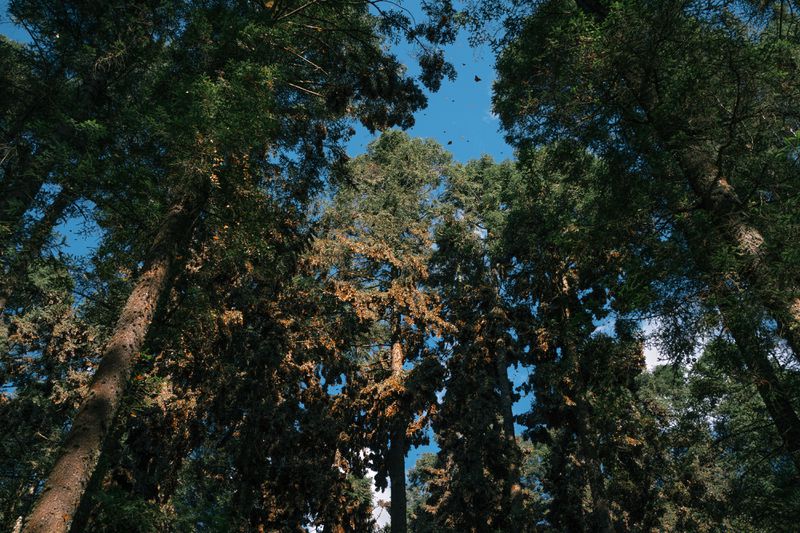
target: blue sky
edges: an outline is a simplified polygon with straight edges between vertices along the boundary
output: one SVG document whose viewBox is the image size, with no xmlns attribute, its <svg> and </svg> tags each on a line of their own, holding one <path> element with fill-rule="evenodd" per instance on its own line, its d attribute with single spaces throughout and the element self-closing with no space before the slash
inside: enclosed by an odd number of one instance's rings
<svg viewBox="0 0 800 533">
<path fill-rule="evenodd" d="M 429 100 L 427 108 L 415 114 L 416 125 L 408 131 L 413 136 L 435 139 L 453 153 L 456 160 L 462 162 L 488 154 L 498 160 L 512 158 L 513 151 L 505 142 L 498 129 L 499 123 L 491 112 L 491 95 L 492 83 L 495 78 L 493 53 L 486 47 L 471 48 L 462 34 L 455 44 L 446 48 L 446 58 L 457 68 L 458 76 L 454 81 L 444 80 L 441 89 L 436 93 L 426 92 Z M 25 31 L 11 22 L 7 14 L 8 0 L 0 0 L 0 32 L 10 38 L 21 41 L 27 41 L 28 37 Z M 416 76 L 419 72 L 416 62 L 416 47 L 403 41 L 391 49 L 408 68 L 409 73 Z M 368 142 L 374 138 L 364 128 L 360 128 L 348 147 L 352 156 L 363 152 Z M 423 20 L 418 1 L 408 1 L 407 5 L 411 14 L 418 20 Z"/>
<path fill-rule="evenodd" d="M 446 57 L 456 68 L 458 75 L 454 81 L 445 79 L 438 93 L 426 92 L 429 106 L 415 114 L 415 126 L 407 132 L 414 137 L 433 138 L 448 149 L 457 161 L 464 162 L 487 154 L 499 161 L 512 158 L 513 152 L 499 131 L 499 122 L 491 110 L 492 83 L 495 77 L 493 52 L 486 46 L 470 48 L 463 33 L 456 42 L 445 49 Z M 400 61 L 408 67 L 410 74 L 416 75 L 420 72 L 416 64 L 416 48 L 405 42 L 391 48 Z M 350 143 L 349 150 L 353 156 L 363 151 L 366 145 L 373 137 L 362 128 Z"/>
<path fill-rule="evenodd" d="M 15 25 L 9 20 L 9 16 L 7 14 L 8 0 L 0 0 L 0 33 L 12 39 L 19 41 L 28 41 L 28 34 L 21 28 Z"/>
<path fill-rule="evenodd" d="M 486 46 L 475 48 L 469 46 L 463 34 L 454 44 L 446 48 L 446 57 L 456 68 L 458 75 L 454 81 L 445 79 L 438 93 L 425 92 L 428 98 L 428 107 L 415 114 L 415 126 L 407 132 L 414 137 L 433 138 L 452 153 L 456 161 L 463 163 L 487 154 L 499 161 L 512 158 L 513 152 L 499 131 L 499 122 L 491 110 L 491 96 L 492 84 L 496 76 L 492 51 Z M 71 221 L 56 228 L 66 239 L 69 253 L 80 255 L 88 253 L 96 245 L 98 236 L 92 229 L 77 225 L 77 221 Z M 24 30 L 11 22 L 7 13 L 8 0 L 0 0 L 0 32 L 13 40 L 28 41 L 28 35 Z M 417 47 L 404 41 L 392 47 L 392 51 L 414 76 L 419 74 L 416 57 Z M 348 151 L 352 157 L 363 153 L 368 143 L 375 138 L 365 128 L 358 126 L 356 134 L 348 144 Z M 418 22 L 424 19 L 417 0 L 406 2 L 409 12 Z"/>
</svg>

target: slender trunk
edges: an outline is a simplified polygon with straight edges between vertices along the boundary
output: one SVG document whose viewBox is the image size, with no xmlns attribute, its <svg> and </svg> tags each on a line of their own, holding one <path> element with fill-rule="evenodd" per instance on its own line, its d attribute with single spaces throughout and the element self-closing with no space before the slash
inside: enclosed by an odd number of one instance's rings
<svg viewBox="0 0 800 533">
<path fill-rule="evenodd" d="M 400 430 L 395 430 L 388 454 L 389 468 L 389 472 L 391 487 L 390 491 L 391 503 L 390 507 L 391 523 L 391 533 L 406 533 L 407 529 L 406 510 L 405 463 L 405 437 L 404 432 Z"/>
<path fill-rule="evenodd" d="M 519 450 L 516 442 L 513 409 L 513 396 L 512 385 L 507 374 L 508 364 L 504 348 L 500 347 L 495 355 L 496 377 L 501 396 L 501 405 L 503 421 L 503 431 L 508 453 L 512 454 L 508 472 L 509 478 L 504 489 L 504 494 L 509 500 L 513 500 L 521 491 L 520 480 Z"/>
<path fill-rule="evenodd" d="M 581 359 L 587 355 L 581 352 L 572 337 L 567 331 L 563 331 L 561 344 L 566 373 L 573 381 L 572 389 L 569 393 L 574 401 L 572 421 L 572 428 L 575 433 L 580 463 L 583 499 L 580 503 L 580 514 L 583 524 L 582 531 L 605 533 L 613 531 L 610 509 L 606 500 L 599 453 L 595 442 L 596 438 L 590 424 L 592 419 L 591 407 L 586 399 L 589 386 L 586 382 L 587 378 L 582 368 L 583 364 Z M 565 279 L 563 282 L 565 297 L 571 300 L 568 290 L 569 284 Z M 570 302 L 563 311 L 567 318 L 570 314 Z"/>
<path fill-rule="evenodd" d="M 0 284 L 0 315 L 5 309 L 6 303 L 25 275 L 32 261 L 44 246 L 53 229 L 63 215 L 65 210 L 72 204 L 74 197 L 67 189 L 62 189 L 47 209 L 44 215 L 34 226 L 30 235 L 23 245 L 22 248 L 12 260 L 8 273 Z"/>
<path fill-rule="evenodd" d="M 390 490 L 391 504 L 390 508 L 391 526 L 391 533 L 407 533 L 406 508 L 405 450 L 406 446 L 405 431 L 404 424 L 397 424 L 392 433 L 388 453 L 388 468 L 391 486 Z M 392 337 L 391 362 L 392 376 L 397 379 L 402 379 L 404 359 L 403 349 L 400 337 L 401 318 L 398 314 L 394 320 Z"/>
<path fill-rule="evenodd" d="M 610 508 L 606 496 L 605 485 L 601 468 L 601 462 L 590 424 L 591 420 L 590 408 L 585 398 L 584 384 L 579 382 L 574 393 L 576 404 L 576 421 L 578 440 L 584 462 L 584 473 L 588 491 L 591 496 L 591 507 L 584 510 L 587 523 L 586 531 L 591 531 L 599 533 L 608 533 L 614 531 Z M 576 375 L 580 375 L 579 369 Z M 580 353 L 575 355 L 580 357 Z"/>
<path fill-rule="evenodd" d="M 157 304 L 167 285 L 168 276 L 178 247 L 189 235 L 187 228 L 189 208 L 183 201 L 170 208 L 143 269 L 122 311 L 90 386 L 88 394 L 81 405 L 63 445 L 60 456 L 51 470 L 42 492 L 25 525 L 24 533 L 66 533 L 69 529 L 84 493 L 99 459 L 104 440 L 111 427 L 129 380 L 133 362 L 143 343 L 156 309 Z"/>
<path fill-rule="evenodd" d="M 764 239 L 760 231 L 746 221 L 739 208 L 739 200 L 727 181 L 712 172 L 710 167 L 698 167 L 692 162 L 683 161 L 691 186 L 700 194 L 703 190 L 708 191 L 702 199 L 706 210 L 721 221 L 719 229 L 722 237 L 735 247 L 745 263 L 739 274 L 747 283 L 748 297 L 778 321 L 796 358 L 800 361 L 800 354 L 794 349 L 796 339 L 793 334 L 800 324 L 800 306 L 795 302 L 783 300 L 772 290 L 776 288 L 763 257 L 763 247 Z M 749 316 L 747 321 L 738 319 L 745 305 L 724 304 L 721 309 L 724 321 L 735 341 L 748 370 L 756 383 L 757 389 L 781 437 L 785 449 L 800 472 L 800 420 L 791 402 L 791 398 L 785 391 L 769 358 L 769 353 L 757 337 L 755 324 L 759 324 L 760 316 Z M 737 301 L 726 283 L 721 282 L 717 291 L 721 293 L 723 301 Z"/>
<path fill-rule="evenodd" d="M 574 381 L 572 395 L 575 403 L 573 425 L 582 461 L 583 493 L 589 495 L 590 501 L 580 501 L 581 530 L 606 533 L 614 531 L 611 511 L 606 496 L 600 458 L 591 427 L 592 414 L 590 405 L 586 399 L 587 390 L 589 386 L 582 368 L 583 364 L 581 358 L 586 356 L 578 349 L 575 332 L 569 327 L 573 312 L 580 317 L 581 305 L 574 290 L 567 270 L 560 275 L 560 294 L 562 318 L 559 341 L 562 351 L 562 360 L 568 367 L 567 375 L 571 374 Z"/>
<path fill-rule="evenodd" d="M 725 281 L 712 287 L 724 325 L 733 338 L 750 381 L 754 383 L 781 438 L 784 447 L 800 472 L 800 420 L 791 401 L 791 397 L 783 387 L 771 361 L 769 347 L 760 339 L 757 332 L 763 319 L 761 314 L 764 310 L 763 302 L 753 297 L 752 291 L 740 292 Z M 709 253 L 691 231 L 685 231 L 691 254 L 698 269 L 703 272 L 713 273 L 713 265 L 709 264 Z"/>
<path fill-rule="evenodd" d="M 23 479 L 20 483 L 16 491 L 16 501 L 13 502 L 8 510 L 8 515 L 11 516 L 20 513 L 14 523 L 13 533 L 20 533 L 21 531 L 24 519 L 26 496 L 32 494 L 36 483 L 30 479 Z"/>
<path fill-rule="evenodd" d="M 758 312 L 745 312 L 751 304 L 775 318 L 785 332 L 796 332 L 800 326 L 800 304 L 790 298 L 781 298 L 777 285 L 764 257 L 764 239 L 760 231 L 746 220 L 741 203 L 732 186 L 721 174 L 707 151 L 697 149 L 684 151 L 678 159 L 689 184 L 701 201 L 701 206 L 716 222 L 716 245 L 727 245 L 735 248 L 743 263 L 737 272 L 747 287 L 744 294 L 737 294 L 725 279 L 716 284 L 715 291 L 721 300 L 720 310 L 726 327 L 731 333 L 747 369 L 776 427 L 785 449 L 800 472 L 800 419 L 769 358 L 769 349 L 758 339 L 757 330 L 762 318 Z M 701 249 L 690 238 L 690 245 L 697 264 L 707 273 L 716 276 L 721 276 L 708 261 L 708 251 Z M 792 334 L 786 338 L 791 347 L 796 339 Z M 800 362 L 800 355 L 795 350 L 795 355 Z"/>
<path fill-rule="evenodd" d="M 755 297 L 769 314 L 782 326 L 779 333 L 787 341 L 797 361 L 800 362 L 800 298 L 786 295 L 787 291 L 778 287 L 763 254 L 764 239 L 760 230 L 748 222 L 742 210 L 742 203 L 731 184 L 722 174 L 716 164 L 718 152 L 707 146 L 685 146 L 676 150 L 678 163 L 689 185 L 701 201 L 700 207 L 723 222 L 724 230 L 722 238 L 736 248 L 745 261 L 742 277 L 755 293 Z M 609 10 L 603 3 L 596 0 L 579 0 L 575 2 L 581 10 L 601 21 L 608 16 Z M 651 120 L 654 131 L 664 145 L 670 147 L 682 132 L 656 120 Z M 652 117 L 656 105 L 652 97 L 653 91 L 642 85 L 636 93 L 647 116 Z"/>
<path fill-rule="evenodd" d="M 512 385 L 508 377 L 508 362 L 505 353 L 505 349 L 499 346 L 494 357 L 495 362 L 496 378 L 501 396 L 501 404 L 503 420 L 503 427 L 506 439 L 510 439 L 515 442 L 515 432 L 513 410 L 513 396 Z"/>
</svg>

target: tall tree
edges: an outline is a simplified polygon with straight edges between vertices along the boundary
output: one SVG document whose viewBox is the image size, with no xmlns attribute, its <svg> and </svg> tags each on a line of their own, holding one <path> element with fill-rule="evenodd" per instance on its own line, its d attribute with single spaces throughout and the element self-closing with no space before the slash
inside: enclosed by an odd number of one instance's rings
<svg viewBox="0 0 800 533">
<path fill-rule="evenodd" d="M 786 105 L 785 94 L 798 88 L 790 81 L 797 66 L 785 56 L 794 46 L 794 36 L 776 28 L 776 20 L 768 15 L 758 28 L 747 23 L 751 7 L 745 2 L 732 11 L 727 4 L 666 2 L 656 7 L 637 1 L 619 3 L 555 1 L 538 5 L 529 17 L 519 21 L 500 58 L 496 105 L 510 138 L 519 146 L 538 145 L 555 140 L 573 140 L 600 155 L 615 168 L 610 175 L 622 206 L 626 195 L 640 200 L 619 212 L 621 218 L 649 212 L 651 231 L 683 248 L 684 260 L 694 265 L 689 277 L 706 287 L 704 304 L 719 311 L 720 318 L 740 348 L 754 378 L 768 384 L 760 392 L 789 451 L 797 456 L 798 414 L 767 351 L 756 341 L 758 324 L 772 318 L 791 345 L 797 285 L 788 272 L 794 270 L 795 246 L 772 231 L 795 224 L 783 195 L 796 189 L 795 159 L 781 156 L 798 116 L 792 105 Z M 765 239 L 767 230 L 777 239 L 771 243 Z"/>
<path fill-rule="evenodd" d="M 629 298 L 642 296 L 629 283 L 626 261 L 631 250 L 626 241 L 633 230 L 630 219 L 618 219 L 609 211 L 615 197 L 597 183 L 608 169 L 604 161 L 569 143 L 522 152 L 517 181 L 510 182 L 502 196 L 506 209 L 501 248 L 508 271 L 507 292 L 515 304 L 512 325 L 525 349 L 523 361 L 534 368 L 529 385 L 536 398 L 530 413 L 524 417 L 530 438 L 548 446 L 547 474 L 542 482 L 552 498 L 546 520 L 556 528 L 580 531 L 634 530 L 658 525 L 658 477 L 651 474 L 659 467 L 649 446 L 658 444 L 654 419 L 637 397 L 636 378 L 644 369 L 641 340 L 625 313 Z M 600 324 L 613 327 L 606 334 L 597 330 Z"/>
<path fill-rule="evenodd" d="M 520 469 L 522 454 L 516 439 L 512 407 L 516 398 L 508 377 L 509 365 L 521 360 L 512 334 L 509 303 L 503 297 L 505 277 L 496 257 L 501 219 L 501 192 L 516 176 L 512 164 L 496 165 L 486 158 L 472 163 L 450 176 L 444 200 L 448 209 L 437 231 L 437 248 L 432 261 L 433 278 L 442 294 L 443 315 L 453 328 L 440 339 L 447 356 L 445 392 L 433 425 L 440 449 L 435 466 L 441 474 L 430 481 L 428 505 L 437 523 L 446 530 L 477 531 L 487 526 L 496 531 L 505 530 L 526 519 L 522 511 L 525 504 Z"/>
<path fill-rule="evenodd" d="M 360 320 L 371 325 L 373 337 L 368 340 L 366 365 L 347 385 L 364 415 L 370 437 L 367 441 L 380 485 L 388 478 L 391 485 L 391 519 L 393 532 L 406 532 L 406 513 L 405 456 L 410 446 L 425 438 L 422 430 L 435 399 L 434 393 L 438 387 L 438 362 L 428 343 L 430 336 L 440 334 L 447 325 L 439 313 L 438 295 L 428 284 L 428 264 L 432 250 L 432 226 L 438 213 L 436 195 L 450 164 L 449 156 L 433 141 L 413 140 L 403 133 L 390 130 L 369 146 L 367 154 L 352 161 L 348 167 L 348 184 L 340 190 L 327 210 L 324 237 L 317 243 L 320 266 L 336 296 L 352 308 Z"/>
<path fill-rule="evenodd" d="M 105 158 L 122 162 L 120 166 L 107 168 L 111 178 L 131 171 L 138 179 L 130 183 L 133 202 L 149 195 L 163 201 L 162 223 L 150 253 L 144 245 L 145 235 L 119 225 L 115 237 L 130 238 L 142 255 L 132 257 L 134 264 L 144 262 L 94 378 L 91 393 L 79 414 L 43 493 L 26 526 L 28 530 L 58 531 L 68 527 L 90 478 L 128 382 L 134 358 L 141 349 L 153 316 L 170 278 L 170 267 L 190 239 L 196 222 L 208 213 L 209 190 L 228 180 L 247 188 L 246 173 L 238 172 L 244 166 L 269 174 L 269 159 L 282 150 L 298 151 L 305 157 L 298 170 L 309 174 L 301 190 L 312 190 L 328 155 L 347 130 L 344 117 L 359 118 L 370 128 L 410 123 L 409 113 L 425 102 L 419 89 L 381 47 L 381 37 L 365 5 L 347 5 L 349 27 L 337 29 L 330 41 L 311 38 L 312 47 L 301 54 L 293 48 L 311 33 L 316 34 L 320 19 L 332 27 L 337 6 L 242 6 L 219 3 L 154 4 L 134 13 L 166 18 L 167 26 L 141 28 L 151 62 L 135 93 L 118 92 L 110 101 L 120 104 L 111 118 L 122 121 L 112 129 Z M 15 13 L 24 23 L 39 24 L 37 33 L 49 47 L 68 52 L 57 56 L 69 67 L 85 59 L 77 52 L 82 36 L 120 36 L 131 28 L 116 18 L 114 5 L 95 10 L 89 6 L 77 6 L 74 11 L 56 8 L 65 18 L 51 17 L 45 6 L 18 2 Z M 120 194 L 113 188 L 95 196 L 102 204 L 103 225 L 115 223 L 109 194 Z M 425 71 L 437 80 L 443 64 Z M 93 22 L 99 25 L 83 35 L 80 30 Z M 293 24 L 298 20 L 315 20 L 312 26 Z M 61 23 L 66 44 L 62 44 L 61 31 L 50 32 Z M 397 29 L 390 20 L 384 31 Z M 108 80 L 89 79 L 87 83 L 101 83 Z"/>
</svg>

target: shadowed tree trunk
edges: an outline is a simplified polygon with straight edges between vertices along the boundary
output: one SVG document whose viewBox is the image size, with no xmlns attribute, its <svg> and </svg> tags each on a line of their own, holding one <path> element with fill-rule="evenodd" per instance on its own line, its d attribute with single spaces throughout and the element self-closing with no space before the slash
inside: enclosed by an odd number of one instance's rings
<svg viewBox="0 0 800 533">
<path fill-rule="evenodd" d="M 503 437 L 506 441 L 508 451 L 515 453 L 509 465 L 508 479 L 504 488 L 504 494 L 510 503 L 520 492 L 520 469 L 518 447 L 515 434 L 513 407 L 513 389 L 512 384 L 508 377 L 508 367 L 507 348 L 503 340 L 503 331 L 492 331 L 492 337 L 499 340 L 494 343 L 494 357 L 497 383 L 500 394 L 500 400 L 503 428 Z M 505 313 L 499 307 L 495 307 L 489 314 L 496 315 Z M 505 322 L 501 320 L 501 325 Z"/>
<path fill-rule="evenodd" d="M 392 533 L 406 533 L 407 528 L 406 505 L 405 452 L 405 428 L 403 424 L 397 424 L 392 433 L 388 454 L 388 468 L 390 480 L 390 493 L 391 501 L 390 512 Z M 400 326 L 401 318 L 398 314 L 395 320 L 392 337 L 391 358 L 392 377 L 398 380 L 402 379 L 404 356 L 402 344 L 400 338 Z"/>
<path fill-rule="evenodd" d="M 784 448 L 790 455 L 796 466 L 800 472 L 800 420 L 789 395 L 782 384 L 770 358 L 770 350 L 758 336 L 758 329 L 763 320 L 763 303 L 748 293 L 742 292 L 723 280 L 711 286 L 711 291 L 718 300 L 717 304 L 724 326 L 730 333 L 734 340 L 746 373 L 745 380 L 754 384 L 781 438 Z M 711 254 L 703 243 L 703 236 L 693 235 L 692 228 L 683 228 L 686 235 L 690 254 L 698 269 L 712 279 L 717 276 L 709 262 Z M 729 221 L 728 231 L 736 228 L 735 221 Z M 716 227 L 720 231 L 726 231 L 726 227 Z"/>
<path fill-rule="evenodd" d="M 741 315 L 741 310 L 728 305 L 721 308 L 724 323 L 734 340 L 742 360 L 777 430 L 785 450 L 790 456 L 800 473 L 800 420 L 792 404 L 791 397 L 781 382 L 769 357 L 769 352 L 754 330 L 751 317 Z"/>
<path fill-rule="evenodd" d="M 590 530 L 597 533 L 610 533 L 614 531 L 613 522 L 604 487 L 601 463 L 597 443 L 593 442 L 595 438 L 595 433 L 592 429 L 592 410 L 587 399 L 587 384 L 581 368 L 582 363 L 579 359 L 585 355 L 578 352 L 575 346 L 571 345 L 569 349 L 574 350 L 575 366 L 573 373 L 577 376 L 574 391 L 575 410 L 574 419 L 578 445 L 581 452 L 586 492 L 591 495 L 591 508 L 583 508 L 583 518 L 586 522 L 586 531 Z"/>
<path fill-rule="evenodd" d="M 770 349 L 758 335 L 759 326 L 764 319 L 762 302 L 752 298 L 752 294 L 744 293 L 724 280 L 711 286 L 710 290 L 718 300 L 717 304 L 724 326 L 730 333 L 735 343 L 746 374 L 745 380 L 754 384 L 781 439 L 784 447 L 800 472 L 800 418 L 794 408 L 791 397 L 782 384 L 770 358 Z M 703 243 L 703 236 L 693 235 L 692 228 L 683 228 L 686 235 L 690 254 L 698 269 L 712 279 L 716 276 L 709 262 L 711 254 Z M 725 232 L 725 228 L 718 228 L 717 229 Z"/>
<path fill-rule="evenodd" d="M 659 108 L 653 100 L 653 95 L 658 93 L 645 81 L 637 88 L 632 88 L 636 94 L 638 102 L 656 136 L 664 146 L 676 152 L 678 165 L 688 185 L 700 200 L 699 207 L 716 219 L 720 225 L 718 236 L 720 242 L 734 247 L 744 262 L 740 274 L 752 292 L 751 297 L 761 305 L 781 326 L 779 332 L 787 341 L 797 361 L 800 362 L 800 299 L 786 293 L 785 289 L 778 287 L 764 253 L 764 238 L 760 230 L 748 221 L 741 201 L 730 181 L 723 173 L 717 163 L 720 158 L 720 146 L 712 146 L 707 140 L 685 145 L 688 128 L 680 128 L 658 119 L 662 114 L 653 112 Z M 584 12 L 602 22 L 609 14 L 607 2 L 579 0 L 575 3 Z M 634 123 L 639 120 L 638 110 L 631 117 Z M 734 131 L 737 122 L 725 128 Z"/>
<path fill-rule="evenodd" d="M 736 273 L 746 285 L 745 305 L 757 305 L 777 321 L 796 358 L 800 362 L 800 355 L 797 351 L 797 333 L 800 329 L 800 300 L 787 294 L 776 284 L 774 273 L 765 255 L 765 240 L 760 230 L 747 220 L 744 204 L 718 165 L 720 148 L 699 142 L 694 145 L 682 146 L 681 132 L 659 123 L 652 123 L 655 132 L 665 145 L 675 151 L 678 165 L 686 182 L 699 200 L 698 207 L 706 212 L 715 223 L 712 245 L 734 249 L 741 261 Z M 735 340 L 746 367 L 780 434 L 785 448 L 800 470 L 800 420 L 769 358 L 769 353 L 755 335 L 760 316 L 752 316 L 750 322 L 738 319 L 741 310 L 730 304 L 726 304 L 720 309 L 726 326 Z M 716 293 L 724 301 L 737 300 L 724 277 L 708 261 L 708 251 L 694 245 L 695 262 L 710 279 L 716 278 Z M 642 104 L 649 115 L 654 106 L 645 98 Z"/>
<path fill-rule="evenodd" d="M 760 230 L 748 222 L 742 210 L 742 203 L 729 182 L 720 173 L 714 164 L 708 162 L 712 155 L 697 151 L 679 158 L 689 184 L 701 201 L 700 206 L 718 221 L 718 238 L 734 248 L 742 259 L 744 263 L 738 273 L 748 286 L 750 298 L 758 303 L 780 325 L 779 334 L 783 336 L 792 350 L 796 359 L 800 362 L 798 346 L 800 327 L 800 300 L 790 296 L 782 298 L 783 293 L 777 285 L 764 256 L 764 238 Z"/>
<path fill-rule="evenodd" d="M 141 348 L 156 310 L 157 304 L 165 290 L 176 251 L 190 236 L 189 214 L 191 210 L 185 200 L 172 206 L 166 216 L 139 277 L 125 304 L 90 385 L 88 394 L 81 405 L 63 445 L 60 454 L 24 527 L 24 533 L 64 533 L 68 532 L 83 495 L 97 465 L 104 441 L 111 427 L 128 383 L 133 362 Z"/>
</svg>

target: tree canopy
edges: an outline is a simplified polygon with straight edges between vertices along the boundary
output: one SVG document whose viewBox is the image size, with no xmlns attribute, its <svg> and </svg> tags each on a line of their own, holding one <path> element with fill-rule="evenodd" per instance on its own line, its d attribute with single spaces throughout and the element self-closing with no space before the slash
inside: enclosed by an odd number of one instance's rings
<svg viewBox="0 0 800 533">
<path fill-rule="evenodd" d="M 381 2 L 200 0 L 11 0 L 8 16 L 30 36 L 26 43 L 0 37 L 0 490 L 0 529 L 20 532 L 494 532 L 793 531 L 800 512 L 800 132 L 800 5 L 793 1 L 595 0 Z M 405 133 L 444 79 L 466 74 L 445 53 L 460 35 L 494 52 L 493 107 L 514 159 L 456 161 L 444 145 Z M 57 231 L 62 225 L 96 228 L 92 248 L 77 254 Z M 347 153 L 357 127 L 375 135 L 363 154 Z M 414 49 L 418 64 L 408 68 L 394 52 L 400 42 Z M 375 520 L 384 507 L 390 524 Z"/>
</svg>

